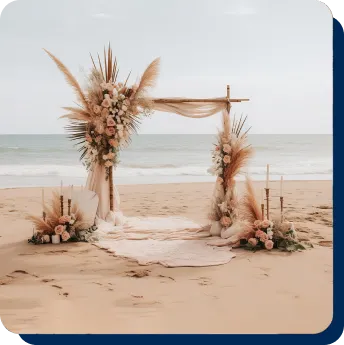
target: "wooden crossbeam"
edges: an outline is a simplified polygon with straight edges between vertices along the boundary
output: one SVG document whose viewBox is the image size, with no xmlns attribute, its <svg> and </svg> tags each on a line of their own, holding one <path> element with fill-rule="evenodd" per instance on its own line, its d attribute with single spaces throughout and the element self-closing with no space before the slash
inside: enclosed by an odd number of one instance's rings
<svg viewBox="0 0 344 345">
<path fill-rule="evenodd" d="M 230 108 L 230 103 L 234 103 L 241 102 L 249 101 L 249 99 L 245 98 L 230 98 L 230 87 L 231 86 L 227 85 L 227 95 L 226 97 L 214 98 L 156 98 L 152 100 L 156 103 L 191 103 L 204 102 L 223 103 L 227 103 L 228 105 L 228 112 Z"/>
<path fill-rule="evenodd" d="M 236 102 L 240 102 L 249 101 L 249 99 L 229 99 L 227 97 L 223 98 L 207 98 L 203 99 L 195 98 L 156 98 L 152 100 L 156 103 L 174 103 L 193 102 L 216 102 L 221 103 Z"/>
</svg>

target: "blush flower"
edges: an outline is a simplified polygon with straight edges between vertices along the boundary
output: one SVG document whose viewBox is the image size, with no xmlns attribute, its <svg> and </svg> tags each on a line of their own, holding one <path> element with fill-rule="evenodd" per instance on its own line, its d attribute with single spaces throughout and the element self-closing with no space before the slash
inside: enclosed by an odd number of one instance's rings
<svg viewBox="0 0 344 345">
<path fill-rule="evenodd" d="M 114 127 L 107 127 L 107 130 L 106 128 L 105 132 L 107 136 L 111 136 L 115 134 L 115 130 Z"/>
<path fill-rule="evenodd" d="M 100 137 L 102 136 L 97 136 L 95 139 L 96 143 L 100 144 L 98 143 L 100 143 L 102 138 Z"/>
<path fill-rule="evenodd" d="M 264 229 L 266 229 L 270 227 L 270 221 L 266 219 L 264 219 L 261 224 L 261 227 Z"/>
<path fill-rule="evenodd" d="M 56 235 L 60 235 L 65 231 L 65 227 L 63 225 L 60 225 L 56 226 L 54 230 Z"/>
<path fill-rule="evenodd" d="M 248 241 L 248 243 L 252 245 L 254 247 L 258 244 L 258 240 L 255 238 L 250 238 Z"/>
<path fill-rule="evenodd" d="M 70 222 L 71 218 L 70 216 L 64 215 L 65 216 L 61 216 L 59 219 L 59 224 L 65 224 Z"/>
<path fill-rule="evenodd" d="M 254 223 L 254 227 L 257 229 L 259 229 L 261 226 L 261 221 L 260 220 L 256 220 Z"/>
<path fill-rule="evenodd" d="M 91 143 L 92 142 L 92 138 L 87 132 L 86 137 L 86 141 Z"/>
<path fill-rule="evenodd" d="M 102 103 L 101 105 L 106 108 L 109 108 L 111 104 L 111 101 L 109 99 L 105 98 Z"/>
<path fill-rule="evenodd" d="M 113 147 L 118 147 L 119 144 L 117 140 L 113 139 L 111 139 L 110 141 L 109 139 L 109 144 Z"/>
<path fill-rule="evenodd" d="M 273 241 L 269 240 L 268 239 L 265 243 L 265 247 L 268 251 L 269 250 L 273 249 L 274 244 Z"/>
<path fill-rule="evenodd" d="M 104 165 L 106 166 L 104 167 L 109 167 L 113 166 L 113 161 L 112 163 L 109 159 L 108 161 L 106 161 Z"/>
<path fill-rule="evenodd" d="M 231 146 L 228 144 L 224 144 L 223 147 L 223 151 L 226 153 L 230 153 L 231 151 Z"/>
<path fill-rule="evenodd" d="M 109 110 L 107 108 L 103 108 L 101 114 L 103 117 L 107 117 L 109 114 Z"/>
<path fill-rule="evenodd" d="M 231 160 L 231 159 L 229 155 L 225 155 L 223 159 L 223 161 L 225 164 L 229 164 Z"/>
<path fill-rule="evenodd" d="M 267 234 L 263 231 L 261 230 L 257 230 L 259 231 L 256 231 L 255 237 L 259 239 L 260 241 L 264 243 L 265 242 L 269 239 L 268 238 Z"/>
<path fill-rule="evenodd" d="M 225 227 L 229 227 L 232 223 L 231 219 L 228 217 L 227 216 L 223 216 L 220 221 L 223 226 Z"/>
<path fill-rule="evenodd" d="M 67 241 L 70 239 L 70 234 L 66 231 L 64 231 L 61 235 L 62 241 L 66 242 Z"/>
<path fill-rule="evenodd" d="M 115 126 L 116 124 L 112 117 L 108 117 L 107 120 L 107 126 Z"/>
</svg>

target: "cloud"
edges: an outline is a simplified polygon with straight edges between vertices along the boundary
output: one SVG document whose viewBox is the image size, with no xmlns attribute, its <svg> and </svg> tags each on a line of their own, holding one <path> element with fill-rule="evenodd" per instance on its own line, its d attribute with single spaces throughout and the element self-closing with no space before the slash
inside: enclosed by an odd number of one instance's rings
<svg viewBox="0 0 344 345">
<path fill-rule="evenodd" d="M 231 10 L 225 12 L 225 14 L 232 15 L 252 15 L 256 13 L 256 11 L 252 8 L 246 7 L 242 7 L 240 8 L 239 8 Z"/>
<path fill-rule="evenodd" d="M 96 13 L 98 14 L 93 14 L 92 17 L 102 19 L 111 18 L 112 16 L 111 14 L 101 13 Z"/>
</svg>

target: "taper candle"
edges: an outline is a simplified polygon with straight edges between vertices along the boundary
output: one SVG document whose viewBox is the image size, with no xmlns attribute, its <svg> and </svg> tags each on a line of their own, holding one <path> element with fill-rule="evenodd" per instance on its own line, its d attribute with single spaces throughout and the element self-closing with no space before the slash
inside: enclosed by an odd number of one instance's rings
<svg viewBox="0 0 344 345">
<path fill-rule="evenodd" d="M 280 185 L 280 197 L 283 197 L 283 176 L 281 176 Z"/>
<path fill-rule="evenodd" d="M 266 187 L 268 190 L 269 186 L 269 164 L 267 164 L 267 168 L 266 181 Z"/>
</svg>

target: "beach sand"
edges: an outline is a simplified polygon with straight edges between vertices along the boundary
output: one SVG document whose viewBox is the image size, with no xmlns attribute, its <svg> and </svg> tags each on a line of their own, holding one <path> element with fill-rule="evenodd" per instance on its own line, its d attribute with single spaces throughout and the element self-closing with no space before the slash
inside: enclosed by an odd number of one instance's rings
<svg viewBox="0 0 344 345">
<path fill-rule="evenodd" d="M 285 186 L 286 217 L 294 222 L 300 236 L 313 242 L 314 248 L 304 252 L 288 253 L 262 251 L 253 253 L 239 249 L 233 249 L 237 256 L 227 265 L 199 268 L 167 268 L 157 265 L 144 267 L 117 257 L 88 243 L 74 243 L 36 246 L 27 243 L 27 239 L 32 235 L 32 226 L 24 217 L 29 212 L 40 214 L 41 188 L 29 188 L 0 190 L 0 313 L 2 322 L 8 330 L 17 333 L 318 333 L 328 328 L 332 320 L 333 300 L 332 197 L 332 181 L 286 181 Z M 180 215 L 205 224 L 208 204 L 212 193 L 213 185 L 208 183 L 188 184 L 138 185 L 118 186 L 121 197 L 121 208 L 126 216 L 161 216 Z M 272 214 L 277 216 L 279 212 L 278 182 L 271 182 Z M 263 188 L 263 183 L 256 183 L 257 187 Z M 244 186 L 239 182 L 239 191 Z"/>
</svg>

